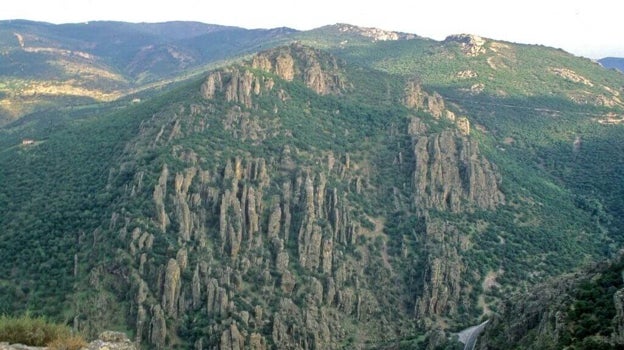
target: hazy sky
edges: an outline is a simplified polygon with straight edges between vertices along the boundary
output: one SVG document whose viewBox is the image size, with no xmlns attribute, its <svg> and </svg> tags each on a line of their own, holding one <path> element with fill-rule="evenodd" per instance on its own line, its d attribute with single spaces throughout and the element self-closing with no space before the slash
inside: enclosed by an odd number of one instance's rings
<svg viewBox="0 0 624 350">
<path fill-rule="evenodd" d="M 561 48 L 574 54 L 594 58 L 613 56 L 624 57 L 624 3 L 620 0 L 497 0 L 415 0 L 409 1 L 393 0 L 371 1 L 316 0 L 312 1 L 282 0 L 153 0 L 149 1 L 135 0 L 13 0 L 3 2 L 0 11 L 0 19 L 28 19 L 57 23 L 80 22 L 95 20 L 116 20 L 134 22 L 156 22 L 176 20 L 191 20 L 214 24 L 232 25 L 248 28 L 266 28 L 284 26 L 305 30 L 329 24 L 346 23 L 412 33 L 439 40 L 450 34 L 469 33 L 496 39 L 523 43 L 540 44 Z"/>
</svg>

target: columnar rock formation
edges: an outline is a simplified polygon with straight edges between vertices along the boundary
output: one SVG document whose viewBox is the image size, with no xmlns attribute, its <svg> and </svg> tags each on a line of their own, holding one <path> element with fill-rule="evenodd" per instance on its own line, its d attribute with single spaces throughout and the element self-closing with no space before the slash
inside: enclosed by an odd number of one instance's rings
<svg viewBox="0 0 624 350">
<path fill-rule="evenodd" d="M 422 318 L 434 315 L 456 315 L 459 306 L 469 307 L 469 299 L 463 294 L 467 292 L 462 290 L 462 276 L 466 271 L 462 260 L 461 233 L 454 227 L 439 220 L 427 220 L 426 230 L 424 234 L 426 263 L 421 288 L 421 295 L 416 298 L 415 312 L 418 318 Z"/>
<path fill-rule="evenodd" d="M 283 129 L 278 105 L 291 97 L 280 86 L 296 79 L 318 94 L 340 94 L 348 88 L 337 60 L 315 50 L 294 45 L 254 56 L 250 62 L 210 73 L 199 90 L 203 101 L 173 109 L 170 114 L 156 115 L 141 125 L 139 140 L 149 149 L 165 148 L 170 151 L 155 168 L 137 170 L 125 189 L 126 195 L 152 211 L 149 219 L 121 210 L 113 215 L 112 225 L 126 241 L 127 251 L 119 255 L 134 262 L 127 284 L 135 295 L 132 307 L 137 339 L 159 350 L 176 345 L 179 332 L 183 331 L 196 349 L 265 349 L 269 348 L 326 349 L 345 343 L 351 322 L 360 322 L 380 340 L 394 336 L 387 317 L 402 317 L 414 320 L 439 315 L 453 315 L 472 306 L 469 295 L 460 282 L 466 272 L 461 256 L 468 248 L 457 226 L 427 216 L 430 210 L 458 214 L 481 210 L 493 210 L 505 200 L 499 189 L 500 177 L 495 167 L 483 156 L 470 136 L 470 123 L 466 117 L 456 117 L 439 94 L 425 92 L 419 84 L 408 82 L 404 103 L 410 108 L 423 111 L 439 121 L 452 121 L 445 130 L 429 133 L 427 122 L 412 116 L 406 129 L 391 131 L 406 140 L 393 170 L 404 181 L 403 193 L 397 188 L 390 188 L 398 215 L 418 218 L 425 224 L 420 228 L 406 228 L 419 238 L 412 239 L 404 232 L 386 231 L 385 224 L 390 214 L 370 207 L 388 195 L 369 183 L 379 172 L 374 159 L 335 150 L 304 151 L 285 142 L 278 153 L 254 155 L 247 150 L 212 154 L 187 146 L 186 137 L 204 137 L 204 131 L 216 128 L 235 140 L 265 147 L 276 137 L 290 138 L 293 131 Z M 410 291 L 386 293 L 384 288 L 404 280 Z M 395 266 L 395 259 L 417 253 L 410 266 Z M 140 152 L 138 145 L 127 145 L 127 152 Z M 416 279 L 404 271 L 422 271 Z M 267 108 L 265 97 L 276 106 Z M 208 117 L 219 110 L 218 119 Z M 396 315 L 387 311 L 396 307 Z"/>
<path fill-rule="evenodd" d="M 302 80 L 306 85 L 317 93 L 323 95 L 333 93 L 338 93 L 346 88 L 346 84 L 336 59 L 320 51 L 295 43 L 288 47 L 259 54 L 252 59 L 251 67 L 275 74 L 284 80 L 291 81 L 297 78 Z"/>
<path fill-rule="evenodd" d="M 367 303 L 377 303 L 374 296 L 359 297 L 349 274 L 361 275 L 363 266 L 342 257 L 342 251 L 355 243 L 360 231 L 360 224 L 353 220 L 345 193 L 327 186 L 327 173 L 297 172 L 292 180 L 287 180 L 280 185 L 282 195 L 266 194 L 274 181 L 269 176 L 280 163 L 269 165 L 265 159 L 245 159 L 237 157 L 229 160 L 216 172 L 202 168 L 191 160 L 190 166 L 182 171 L 170 172 L 165 164 L 152 193 L 155 205 L 154 224 L 161 232 L 155 236 L 168 232 L 176 232 L 176 245 L 183 247 L 156 271 L 149 253 L 153 247 L 143 242 L 151 235 L 137 228 L 130 237 L 131 252 L 146 268 L 138 269 L 135 281 L 137 288 L 137 336 L 144 335 L 155 348 L 165 348 L 168 335 L 172 330 L 169 320 L 176 319 L 189 312 L 200 312 L 212 317 L 244 320 L 242 329 L 234 324 L 219 332 L 219 349 L 237 349 L 248 345 L 258 349 L 266 348 L 267 341 L 260 331 L 265 324 L 273 324 L 273 341 L 307 347 L 325 347 L 331 339 L 327 321 L 329 310 L 336 308 L 350 316 L 370 308 Z M 249 310 L 233 302 L 245 285 L 252 282 L 268 292 L 275 293 L 277 288 L 283 296 L 277 299 L 282 308 L 266 314 L 258 303 Z M 347 164 L 334 160 L 329 176 L 345 176 Z M 308 293 L 308 306 L 296 306 L 291 299 Z M 301 279 L 297 266 L 323 278 Z M 225 265 L 220 264 L 210 256 L 232 262 Z M 212 230 L 205 220 L 212 220 L 216 225 Z M 206 338 L 197 344 L 208 344 L 210 339 Z M 186 274 L 191 276 L 189 281 L 182 277 Z M 256 275 L 257 281 L 248 279 Z M 286 249 L 294 244 L 295 249 Z"/>
<path fill-rule="evenodd" d="M 414 204 L 418 209 L 428 209 L 447 210 L 453 212 L 459 212 L 476 208 L 485 209 L 494 209 L 498 205 L 504 202 L 504 197 L 499 189 L 500 177 L 494 165 L 479 153 L 478 145 L 458 130 L 446 130 L 436 134 L 428 135 L 422 131 L 422 127 L 412 126 L 411 132 L 415 162 L 413 174 Z M 414 120 L 412 125 L 423 125 L 418 120 Z"/>
</svg>

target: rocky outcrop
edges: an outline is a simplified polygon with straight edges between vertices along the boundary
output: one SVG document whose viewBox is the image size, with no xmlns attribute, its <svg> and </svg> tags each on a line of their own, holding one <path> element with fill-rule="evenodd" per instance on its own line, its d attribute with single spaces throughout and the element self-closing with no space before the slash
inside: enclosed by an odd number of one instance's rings
<svg viewBox="0 0 624 350">
<path fill-rule="evenodd" d="M 456 114 L 447 108 L 442 96 L 435 92 L 429 93 L 425 91 L 417 80 L 409 80 L 404 89 L 404 97 L 403 102 L 406 107 L 425 111 L 429 113 L 436 119 L 443 118 L 454 122 L 462 134 L 466 135 L 470 135 L 470 122 L 466 116 L 457 117 Z"/>
<path fill-rule="evenodd" d="M 486 44 L 486 40 L 478 36 L 469 34 L 459 34 L 457 35 L 451 35 L 446 38 L 444 42 L 455 42 L 460 44 L 461 51 L 467 56 L 477 56 L 486 52 L 484 45 Z"/>
<path fill-rule="evenodd" d="M 460 131 L 454 130 L 445 130 L 440 133 L 428 135 L 418 132 L 416 127 L 412 126 L 413 148 L 415 163 L 413 175 L 414 201 L 415 208 L 446 210 L 453 212 L 461 212 L 472 208 L 493 209 L 504 202 L 504 197 L 499 188 L 501 179 L 496 167 L 480 154 L 477 143 L 472 141 Z"/>
<path fill-rule="evenodd" d="M 149 342 L 154 348 L 159 349 L 164 349 L 166 343 L 167 329 L 164 311 L 158 303 L 152 307 L 151 323 L 150 321 L 148 338 Z"/>
<path fill-rule="evenodd" d="M 279 307 L 279 311 L 275 314 L 272 330 L 272 337 L 278 349 L 322 349 L 331 348 L 330 344 L 332 339 L 328 326 L 329 320 L 324 310 L 308 303 L 302 308 L 295 305 L 291 299 L 281 299 Z"/>
<path fill-rule="evenodd" d="M 178 298 L 180 294 L 180 278 L 181 273 L 179 263 L 174 259 L 170 259 L 166 267 L 163 286 L 162 307 L 168 317 L 177 317 L 177 308 Z"/>
<path fill-rule="evenodd" d="M 223 84 L 221 76 L 221 72 L 215 72 L 208 75 L 208 76 L 202 85 L 200 90 L 201 94 L 204 98 L 209 100 L 215 97 L 215 92 L 223 90 Z"/>
<path fill-rule="evenodd" d="M 478 75 L 475 71 L 469 70 L 464 70 L 456 73 L 455 76 L 460 79 L 468 79 L 477 77 Z"/>
<path fill-rule="evenodd" d="M 284 80 L 291 81 L 295 79 L 300 79 L 310 88 L 319 94 L 338 94 L 346 88 L 346 83 L 336 58 L 316 49 L 295 43 L 289 46 L 261 53 L 252 58 L 251 67 L 275 74 Z"/>
<path fill-rule="evenodd" d="M 471 212 L 477 209 L 494 210 L 504 202 L 504 197 L 499 188 L 501 178 L 495 166 L 480 154 L 477 143 L 470 139 L 470 123 L 466 117 L 455 118 L 455 126 L 436 133 L 431 133 L 426 123 L 418 117 L 411 117 L 407 132 L 411 136 L 413 153 L 412 190 L 413 210 L 421 216 L 420 220 L 424 225 L 424 231 L 420 233 L 420 242 L 419 246 L 421 277 L 414 286 L 416 292 L 414 312 L 417 318 L 425 320 L 439 316 L 448 317 L 457 316 L 460 309 L 467 310 L 473 307 L 475 301 L 471 300 L 470 291 L 463 282 L 466 278 L 465 264 L 462 258 L 467 253 L 469 238 L 452 224 L 452 218 L 445 222 L 430 215 L 431 211 L 440 211 L 448 213 L 460 213 Z M 413 85 L 415 93 L 411 96 L 427 95 Z M 472 271 L 471 276 L 478 276 L 478 272 Z"/>
<path fill-rule="evenodd" d="M 613 297 L 613 301 L 615 308 L 615 316 L 613 321 L 614 327 L 614 331 L 612 335 L 613 340 L 616 344 L 620 344 L 624 345 L 624 289 L 620 289 L 615 292 Z"/>
<path fill-rule="evenodd" d="M 290 54 L 286 53 L 280 53 L 274 60 L 275 74 L 283 79 L 288 81 L 292 81 L 295 77 L 295 62 L 293 58 Z M 252 66 L 263 69 L 271 73 L 273 64 L 271 62 L 270 58 L 266 56 L 258 55 L 257 57 L 261 60 L 270 64 L 257 66 L 252 62 Z"/>
<path fill-rule="evenodd" d="M 256 91 L 260 92 L 259 78 L 256 78 L 253 73 L 247 70 L 232 69 L 229 73 L 229 81 L 225 87 L 225 99 L 229 102 L 236 102 L 248 108 L 250 108 L 252 104 L 252 90 L 256 95 Z"/>
<path fill-rule="evenodd" d="M 207 100 L 212 100 L 223 96 L 227 102 L 237 103 L 248 109 L 254 106 L 254 96 L 258 96 L 272 91 L 275 83 L 273 78 L 254 73 L 253 70 L 259 70 L 273 74 L 286 81 L 299 80 L 320 95 L 341 93 L 347 86 L 344 76 L 335 57 L 316 49 L 295 43 L 287 47 L 283 47 L 260 53 L 241 66 L 228 68 L 210 73 L 201 86 L 200 93 Z M 277 93 L 282 100 L 288 99 L 284 91 L 280 89 Z"/>
<path fill-rule="evenodd" d="M 423 89 L 419 82 L 413 80 L 406 83 L 405 92 L 404 103 L 408 108 L 421 109 L 431 113 L 436 119 L 446 115 L 446 110 L 444 101 L 440 95 L 436 93 L 430 94 L 423 90 Z"/>
<path fill-rule="evenodd" d="M 183 173 L 176 174 L 174 182 L 174 197 L 173 204 L 176 209 L 175 214 L 178 224 L 179 239 L 183 242 L 187 242 L 191 239 L 191 235 L 193 226 L 189 204 L 190 200 L 188 197 L 189 188 L 194 178 L 198 171 L 197 167 L 190 167 Z"/>
<path fill-rule="evenodd" d="M 125 333 L 117 332 L 107 331 L 102 333 L 101 333 L 97 340 L 90 343 L 87 348 L 89 350 L 137 350 L 136 346 L 131 342 Z"/>
<path fill-rule="evenodd" d="M 314 270 L 318 268 L 320 260 L 321 240 L 322 236 L 320 227 L 315 222 L 315 199 L 317 199 L 311 178 L 306 176 L 304 188 L 305 191 L 303 200 L 306 215 L 300 228 L 298 236 L 299 257 L 299 261 L 302 266 L 307 269 Z"/>
<path fill-rule="evenodd" d="M 156 219 L 159 227 L 162 231 L 166 230 L 169 223 L 169 218 L 165 210 L 164 199 L 165 193 L 168 191 L 166 186 L 169 172 L 167 167 L 165 163 L 162 169 L 160 177 L 157 184 L 154 189 L 153 196 L 156 209 Z"/>
<path fill-rule="evenodd" d="M 593 88 L 594 84 L 590 80 L 582 76 L 570 69 L 565 68 L 561 68 L 549 67 L 549 71 L 558 76 L 569 81 L 576 83 L 580 83 Z"/>
<path fill-rule="evenodd" d="M 163 349 L 174 344 L 172 335 L 179 326 L 181 315 L 191 312 L 219 321 L 203 336 L 195 340 L 195 348 L 235 349 L 245 347 L 265 350 L 269 343 L 262 334 L 264 324 L 274 324 L 275 334 L 286 343 L 308 348 L 325 346 L 330 333 L 327 325 L 339 316 L 328 316 L 333 308 L 348 316 L 370 315 L 379 303 L 376 295 L 360 292 L 351 279 L 363 275 L 364 265 L 343 256 L 345 247 L 354 245 L 361 231 L 359 222 L 353 218 L 346 193 L 328 185 L 328 177 L 349 178 L 351 169 L 357 167 L 350 157 L 334 155 L 321 161 L 331 169 L 315 172 L 289 169 L 285 158 L 271 164 L 264 159 L 236 157 L 227 159 L 219 169 L 202 169 L 194 156 L 181 152 L 188 167 L 173 169 L 165 163 L 152 193 L 156 211 L 154 224 L 165 229 L 164 233 L 176 238 L 167 249 L 169 258 L 156 269 L 151 252 L 158 238 L 137 226 L 128 237 L 131 254 L 140 264 L 132 280 L 136 290 L 136 334 L 154 348 Z M 276 296 L 289 312 L 263 311 L 246 298 L 250 290 Z M 302 298 L 302 294 L 309 296 L 309 306 L 297 306 L 296 316 L 291 315 L 292 298 Z M 275 173 L 275 168 L 293 173 L 277 186 L 268 174 Z M 364 186 L 359 179 L 353 188 L 361 191 Z M 303 278 L 308 272 L 319 278 Z"/>
<path fill-rule="evenodd" d="M 449 317 L 456 316 L 460 305 L 469 308 L 469 304 L 461 305 L 468 302 L 469 298 L 462 298 L 462 294 L 468 291 L 462 291 L 462 277 L 465 267 L 462 261 L 461 234 L 455 227 L 440 220 L 426 219 L 426 230 L 423 237 L 424 241 L 425 268 L 420 287 L 420 294 L 417 298 L 415 313 L 417 317 L 422 318 L 438 315 Z"/>
<path fill-rule="evenodd" d="M 227 291 L 225 288 L 219 286 L 219 282 L 214 278 L 213 278 L 208 281 L 206 288 L 206 309 L 208 315 L 213 315 L 222 317 L 226 316 L 228 311 L 229 305 L 229 299 Z"/>
<path fill-rule="evenodd" d="M 238 193 L 227 190 L 222 197 L 220 212 L 219 230 L 222 249 L 225 249 L 231 257 L 235 258 L 240 250 L 243 237 L 243 214 L 239 199 L 236 195 Z"/>
<path fill-rule="evenodd" d="M 397 32 L 388 31 L 376 28 L 370 27 L 362 27 L 346 24 L 336 24 L 337 29 L 341 32 L 346 33 L 350 33 L 359 35 L 364 37 L 369 38 L 373 41 L 385 41 L 408 40 L 416 38 L 418 37 L 413 34 L 409 34 Z"/>
<path fill-rule="evenodd" d="M 273 83 L 270 78 L 262 78 L 255 75 L 245 67 L 232 67 L 223 70 L 214 72 L 208 75 L 201 87 L 201 94 L 205 99 L 210 100 L 223 96 L 227 102 L 238 103 L 247 108 L 253 107 L 253 96 L 257 96 L 264 92 L 272 90 Z"/>
<path fill-rule="evenodd" d="M 231 324 L 229 328 L 223 331 L 220 341 L 219 350 L 244 350 L 245 341 L 244 337 L 240 333 L 236 324 Z"/>
<path fill-rule="evenodd" d="M 264 350 L 268 349 L 268 347 L 265 339 L 261 334 L 257 333 L 252 333 L 249 337 L 249 349 L 252 350 Z"/>
<path fill-rule="evenodd" d="M 467 136 L 470 134 L 470 122 L 468 118 L 466 117 L 460 117 L 456 119 L 456 124 L 457 128 L 462 135 Z"/>
</svg>

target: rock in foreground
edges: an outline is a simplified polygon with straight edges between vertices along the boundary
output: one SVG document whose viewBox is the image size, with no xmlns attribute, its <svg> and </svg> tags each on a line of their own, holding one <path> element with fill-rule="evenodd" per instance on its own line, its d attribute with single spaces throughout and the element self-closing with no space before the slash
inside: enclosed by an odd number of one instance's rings
<svg viewBox="0 0 624 350">
<path fill-rule="evenodd" d="M 126 334 L 121 332 L 106 331 L 101 333 L 98 339 L 91 342 L 87 347 L 82 350 L 136 350 L 135 346 L 129 339 Z M 21 344 L 11 344 L 4 342 L 0 342 L 0 350 L 47 350 L 47 347 L 34 347 Z"/>
<path fill-rule="evenodd" d="M 91 342 L 88 346 L 87 350 L 136 350 L 135 346 L 129 339 L 126 334 L 121 332 L 106 331 L 102 332 L 97 340 Z"/>
</svg>

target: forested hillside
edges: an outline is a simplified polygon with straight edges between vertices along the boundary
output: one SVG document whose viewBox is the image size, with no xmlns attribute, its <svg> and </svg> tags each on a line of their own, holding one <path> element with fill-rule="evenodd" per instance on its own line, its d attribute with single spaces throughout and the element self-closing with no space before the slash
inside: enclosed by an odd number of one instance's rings
<svg viewBox="0 0 624 350">
<path fill-rule="evenodd" d="M 254 41 L 268 48 L 235 60 L 243 51 L 231 50 L 228 63 L 194 76 L 182 68 L 177 84 L 145 94 L 139 102 L 123 99 L 71 108 L 55 108 L 28 115 L 0 128 L 0 312 L 42 314 L 93 335 L 104 329 L 123 330 L 144 347 L 154 349 L 347 349 L 452 348 L 451 333 L 505 312 L 511 295 L 615 254 L 622 243 L 622 136 L 624 76 L 592 62 L 551 48 L 505 43 L 468 35 L 452 36 L 441 42 L 412 35 L 337 24 L 310 31 L 287 34 L 297 41 L 277 46 L 285 37 Z M 197 25 L 197 31 L 228 43 L 229 29 Z M 187 34 L 171 31 L 168 38 L 151 26 L 149 35 L 177 40 Z"/>
<path fill-rule="evenodd" d="M 36 111 L 63 108 L 73 108 L 128 98 L 144 98 L 154 91 L 202 72 L 211 66 L 215 66 L 285 40 L 297 31 L 286 28 L 280 28 L 268 30 L 252 30 L 191 22 L 137 23 L 111 22 L 105 21 L 59 25 L 21 20 L 0 21 L 0 80 L 0 126 Z"/>
</svg>

